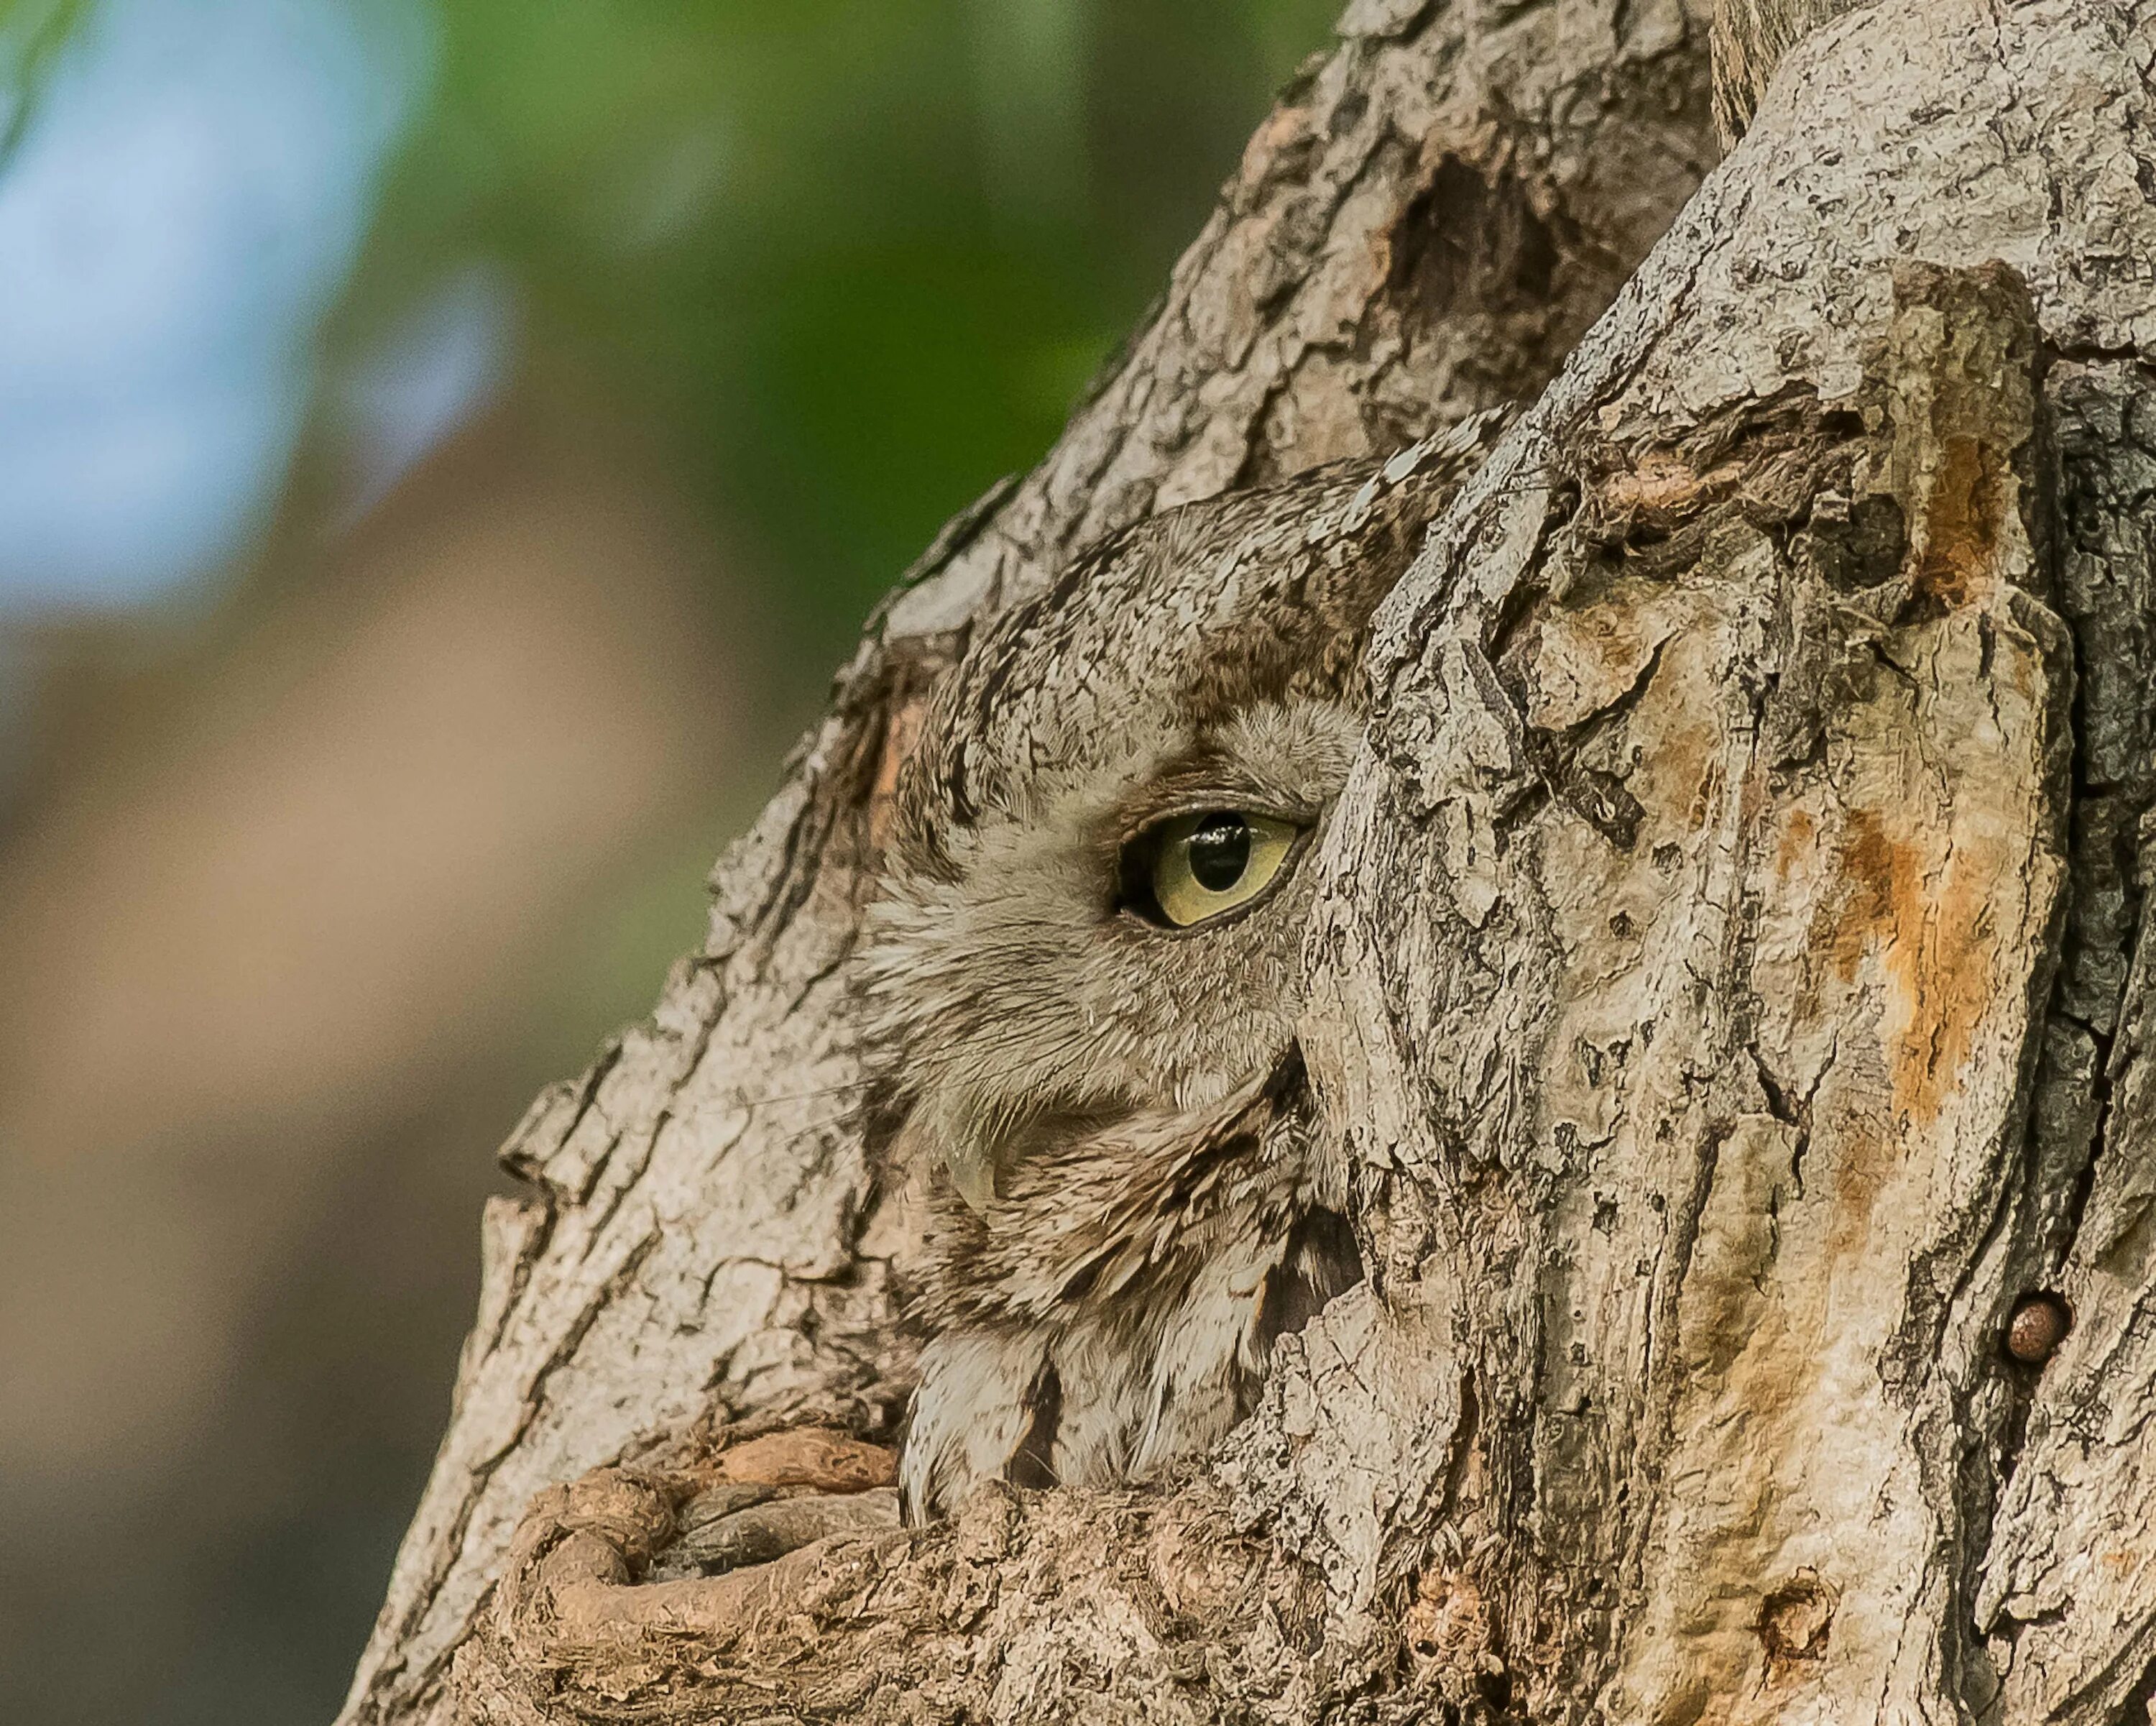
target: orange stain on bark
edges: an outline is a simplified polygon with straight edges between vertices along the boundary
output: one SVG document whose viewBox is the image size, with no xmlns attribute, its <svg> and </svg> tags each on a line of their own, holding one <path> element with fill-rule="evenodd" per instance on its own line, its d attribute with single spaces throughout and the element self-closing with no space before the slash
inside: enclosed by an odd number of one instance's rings
<svg viewBox="0 0 2156 1726">
<path fill-rule="evenodd" d="M 1663 735 L 1652 751 L 1654 767 L 1652 780 L 1659 794 L 1655 799 L 1684 828 L 1697 832 L 1707 819 L 1717 778 L 1715 749 L 1721 738 L 1711 728 L 1696 727 L 1679 727 Z"/>
<path fill-rule="evenodd" d="M 1890 989 L 1885 1023 L 1892 1105 L 1896 1119 L 1912 1128 L 1930 1125 L 1957 1081 L 1978 1025 L 1992 998 L 1994 968 L 1991 896 L 2005 860 L 1994 844 L 1948 843 L 1941 855 L 1937 836 L 1893 832 L 1879 811 L 1859 808 L 1847 813 L 1836 853 L 1842 891 L 1815 925 L 1815 939 L 1840 981 L 1851 982 L 1867 953 L 1877 953 Z"/>
<path fill-rule="evenodd" d="M 1816 833 L 1816 824 L 1810 811 L 1801 806 L 1792 807 L 1777 846 L 1774 866 L 1777 881 L 1786 881 L 1798 860 L 1810 846 Z"/>
</svg>

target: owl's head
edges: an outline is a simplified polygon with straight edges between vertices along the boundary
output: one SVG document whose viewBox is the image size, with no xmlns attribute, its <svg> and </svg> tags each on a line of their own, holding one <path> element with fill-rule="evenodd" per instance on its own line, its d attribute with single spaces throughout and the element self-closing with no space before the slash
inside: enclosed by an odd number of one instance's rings
<svg viewBox="0 0 2156 1726">
<path fill-rule="evenodd" d="M 1276 1067 L 1291 1047 L 1300 1003 L 1301 943 L 1313 895 L 1310 860 L 1361 735 L 1362 660 L 1373 611 L 1409 563 L 1430 514 L 1455 483 L 1475 439 L 1463 434 L 1381 464 L 1342 465 L 1279 486 L 1188 505 L 1141 523 L 1077 559 L 1045 593 L 1010 609 L 978 637 L 936 691 L 896 789 L 882 895 L 870 912 L 864 966 L 870 1035 L 904 1124 L 899 1160 L 935 1166 L 976 1210 L 992 1203 L 1014 1169 L 1045 1146 L 1144 1112 L 1202 1112 Z"/>
</svg>

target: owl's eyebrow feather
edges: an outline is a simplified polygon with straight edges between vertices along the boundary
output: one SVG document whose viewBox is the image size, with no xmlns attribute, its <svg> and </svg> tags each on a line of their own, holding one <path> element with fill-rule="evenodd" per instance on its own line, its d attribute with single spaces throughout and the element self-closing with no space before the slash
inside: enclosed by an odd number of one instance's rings
<svg viewBox="0 0 2156 1726">
<path fill-rule="evenodd" d="M 1338 792 L 1337 772 L 1318 772 L 1312 758 L 1324 733 L 1338 723 L 1359 736 L 1360 727 L 1339 702 L 1255 703 L 1191 736 L 1181 747 L 1156 758 L 1148 769 L 1134 772 L 1135 761 L 1122 765 L 1131 780 L 1107 824 L 1118 849 L 1164 818 L 1215 808 L 1235 808 L 1267 814 L 1306 825 L 1315 824 Z M 1337 734 L 1325 741 L 1337 745 L 1345 740 Z M 1344 772 L 1345 760 L 1332 765 Z"/>
</svg>

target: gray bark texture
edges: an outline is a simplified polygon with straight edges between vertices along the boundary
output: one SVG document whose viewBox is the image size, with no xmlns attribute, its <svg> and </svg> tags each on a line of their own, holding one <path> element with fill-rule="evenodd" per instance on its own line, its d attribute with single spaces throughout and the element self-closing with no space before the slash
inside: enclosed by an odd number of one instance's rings
<svg viewBox="0 0 2156 1726">
<path fill-rule="evenodd" d="M 2156 0 L 1938 0 L 1854 13 L 1774 59 L 1743 16 L 1624 0 L 1485 8 L 1354 0 L 1338 51 L 1286 94 L 1152 321 L 1040 468 L 956 522 L 878 619 L 773 807 L 720 867 L 710 943 L 593 1073 L 542 1096 L 505 1153 L 534 1191 L 488 1211 L 483 1295 L 442 1451 L 342 1719 L 352 1722 L 1618 1720 L 2143 1721 L 2156 1672 L 2156 1056 L 2143 916 L 2156 722 Z M 916 1345 L 896 1294 L 907 1249 L 846 1027 L 843 981 L 890 789 L 928 690 L 967 640 L 1102 532 L 1168 505 L 1409 442 L 1502 401 L 1535 402 L 1449 504 L 1376 622 L 1369 734 L 1322 847 L 1303 1041 L 1370 1274 L 1280 1348 L 1265 1400 L 1203 1469 L 1147 1492 L 982 1491 L 952 1521 L 901 1533 L 875 1511 Z M 1755 44 L 1718 105 L 1743 142 L 1707 181 L 1709 31 Z M 684 1527 L 691 1540 L 789 1554 L 715 1577 L 667 1568 Z"/>
</svg>

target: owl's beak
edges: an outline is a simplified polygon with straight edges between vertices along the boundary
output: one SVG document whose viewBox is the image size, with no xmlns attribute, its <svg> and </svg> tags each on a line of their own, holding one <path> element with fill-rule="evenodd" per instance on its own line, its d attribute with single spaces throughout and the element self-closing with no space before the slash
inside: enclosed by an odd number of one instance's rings
<svg viewBox="0 0 2156 1726">
<path fill-rule="evenodd" d="M 996 1195 L 996 1143 L 987 1134 L 965 1129 L 945 1118 L 945 1112 L 925 1102 L 916 1107 L 894 1140 L 893 1156 L 901 1167 L 911 1169 L 921 1167 L 925 1158 L 933 1154 L 946 1163 L 954 1187 L 968 1206 L 978 1213 L 984 1212 Z"/>
<path fill-rule="evenodd" d="M 984 1212 L 995 1196 L 995 1160 L 992 1147 L 976 1138 L 952 1141 L 946 1148 L 946 1158 L 954 1185 L 963 1199 L 977 1213 Z"/>
</svg>

